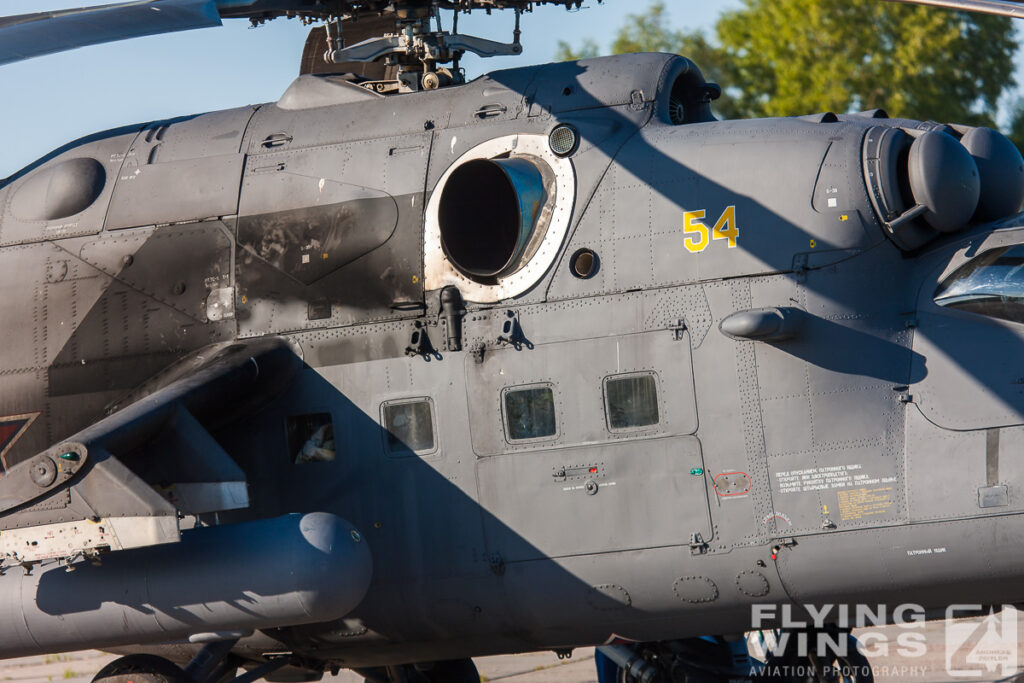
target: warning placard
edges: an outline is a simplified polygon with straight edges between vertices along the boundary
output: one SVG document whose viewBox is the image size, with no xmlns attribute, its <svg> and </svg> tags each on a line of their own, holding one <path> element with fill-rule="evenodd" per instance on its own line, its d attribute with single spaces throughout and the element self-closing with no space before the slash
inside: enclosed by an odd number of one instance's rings
<svg viewBox="0 0 1024 683">
<path fill-rule="evenodd" d="M 878 477 L 865 472 L 863 464 L 843 464 L 839 465 L 792 470 L 774 472 L 778 493 L 801 493 L 841 489 L 891 483 L 896 481 L 896 477 Z"/>
<path fill-rule="evenodd" d="M 840 516 L 844 520 L 855 520 L 887 513 L 892 507 L 894 503 L 893 496 L 893 487 L 882 487 L 878 488 L 860 488 L 837 491 Z"/>
</svg>

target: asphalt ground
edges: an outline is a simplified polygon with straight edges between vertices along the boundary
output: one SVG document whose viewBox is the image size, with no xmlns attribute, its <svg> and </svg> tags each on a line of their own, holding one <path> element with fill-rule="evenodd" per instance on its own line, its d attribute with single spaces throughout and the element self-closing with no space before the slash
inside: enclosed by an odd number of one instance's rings
<svg viewBox="0 0 1024 683">
<path fill-rule="evenodd" d="M 956 633 L 971 647 L 993 637 L 993 631 L 980 619 L 926 622 L 913 627 L 891 626 L 856 630 L 854 633 L 867 649 L 876 682 L 911 681 L 915 683 L 980 683 L 1015 679 L 1014 671 L 1024 671 L 1024 611 L 1009 626 L 1017 632 L 1008 634 L 1014 640 L 1006 640 L 1005 629 L 998 634 L 1005 639 L 988 650 L 1003 658 L 997 666 L 984 656 L 950 656 L 949 634 Z M 575 650 L 571 659 L 560 660 L 551 652 L 485 657 L 475 660 L 483 682 L 504 681 L 510 683 L 597 683 L 593 647 Z M 117 656 L 94 651 L 78 652 L 0 661 L 0 680 L 22 683 L 52 683 L 56 681 L 88 683 L 96 671 Z M 362 683 L 362 678 L 344 670 L 334 677 L 326 676 L 324 680 L 334 683 Z M 1009 669 L 1001 668 L 1004 661 Z"/>
</svg>

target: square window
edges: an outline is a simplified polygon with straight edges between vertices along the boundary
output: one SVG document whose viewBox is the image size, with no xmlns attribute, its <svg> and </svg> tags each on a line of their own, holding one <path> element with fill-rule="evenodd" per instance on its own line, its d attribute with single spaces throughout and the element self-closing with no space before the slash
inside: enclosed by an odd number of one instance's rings
<svg viewBox="0 0 1024 683">
<path fill-rule="evenodd" d="M 315 462 L 327 462 L 335 460 L 336 456 L 333 423 L 329 413 L 318 413 L 293 416 L 289 416 L 286 421 L 289 450 L 294 463 L 299 464 Z"/>
<path fill-rule="evenodd" d="M 657 393 L 657 383 L 654 375 L 649 374 L 605 378 L 605 391 L 606 411 L 609 429 L 613 431 L 640 428 L 657 424 L 660 420 Z"/>
<path fill-rule="evenodd" d="M 434 431 L 431 402 L 427 399 L 385 403 L 383 407 L 383 420 L 387 435 L 387 448 L 392 454 L 406 455 L 428 453 L 435 449 Z"/>
<path fill-rule="evenodd" d="M 550 386 L 506 390 L 504 394 L 504 404 L 507 432 L 510 440 L 538 439 L 555 436 L 557 432 L 553 392 Z"/>
</svg>

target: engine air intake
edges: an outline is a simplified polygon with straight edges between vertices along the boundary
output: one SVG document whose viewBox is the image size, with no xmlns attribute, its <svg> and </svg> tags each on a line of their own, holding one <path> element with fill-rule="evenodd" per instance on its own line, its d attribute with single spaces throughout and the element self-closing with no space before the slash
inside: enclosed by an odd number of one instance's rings
<svg viewBox="0 0 1024 683">
<path fill-rule="evenodd" d="M 544 175 L 538 163 L 522 157 L 495 159 L 475 159 L 462 164 L 452 173 L 443 189 L 439 210 L 440 236 L 445 255 L 458 270 L 477 281 L 506 276 L 517 271 L 527 263 L 539 244 L 537 226 L 548 197 Z"/>
<path fill-rule="evenodd" d="M 863 157 L 866 184 L 875 212 L 889 236 L 902 250 L 909 251 L 919 248 L 940 234 L 958 232 L 972 223 L 991 221 L 1017 213 L 1024 201 L 1024 159 L 1011 141 L 996 131 L 986 128 L 953 127 L 929 122 L 912 129 L 892 126 L 877 126 L 870 129 L 865 137 Z"/>
</svg>

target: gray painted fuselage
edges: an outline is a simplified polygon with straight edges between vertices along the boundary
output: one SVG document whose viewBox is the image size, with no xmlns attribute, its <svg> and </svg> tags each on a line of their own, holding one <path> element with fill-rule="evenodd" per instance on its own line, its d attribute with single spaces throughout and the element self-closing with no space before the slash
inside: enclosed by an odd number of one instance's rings
<svg viewBox="0 0 1024 683">
<path fill-rule="evenodd" d="M 169 364 L 210 344 L 283 336 L 305 363 L 265 404 L 211 431 L 246 476 L 250 506 L 218 516 L 221 524 L 305 512 L 332 512 L 359 528 L 373 555 L 373 579 L 364 601 L 341 621 L 264 631 L 239 644 L 249 656 L 284 649 L 347 667 L 598 644 L 617 636 L 644 642 L 748 629 L 752 604 L 766 602 L 899 604 L 1004 603 L 1024 601 L 1024 463 L 1014 456 L 1024 444 L 1023 326 L 938 306 L 932 296 L 942 277 L 985 249 L 1024 242 L 1017 223 L 975 225 L 905 253 L 886 235 L 865 188 L 864 139 L 871 128 L 917 123 L 855 116 L 671 124 L 665 114 L 676 57 L 639 55 L 498 72 L 460 87 L 386 98 L 316 77 L 303 77 L 279 103 L 208 114 L 102 134 L 70 145 L 0 185 L 1 414 L 36 415 L 3 455 L 8 468 L 84 429 Z M 560 122 L 577 128 L 567 233 L 550 265 L 519 296 L 481 303 L 467 294 L 459 350 L 450 345 L 424 247 L 427 206 L 443 174 L 469 150 L 500 137 L 545 136 Z M 607 415 L 607 380 L 620 375 L 654 377 L 659 410 L 656 424 L 615 430 Z M 518 386 L 551 388 L 557 429 L 550 438 L 512 440 L 503 396 Z M 805 314 L 799 334 L 776 342 L 731 339 L 717 325 L 737 310 L 795 307 Z M 434 444 L 417 452 L 393 444 L 383 426 L 386 405 L 419 397 L 429 401 Z M 296 464 L 286 427 L 289 417 L 327 414 L 333 425 L 336 459 Z M 93 159 L 103 171 L 59 207 L 28 182 L 71 159 Z M 710 228 L 731 209 L 735 237 L 711 234 L 703 247 L 691 211 Z M 582 248 L 598 254 L 597 273 L 575 277 L 570 257 Z M 435 353 L 405 353 L 417 328 L 425 330 Z M 514 318 L 520 340 L 510 343 L 503 325 Z M 45 641 L 5 656 L 50 651 Z"/>
</svg>

